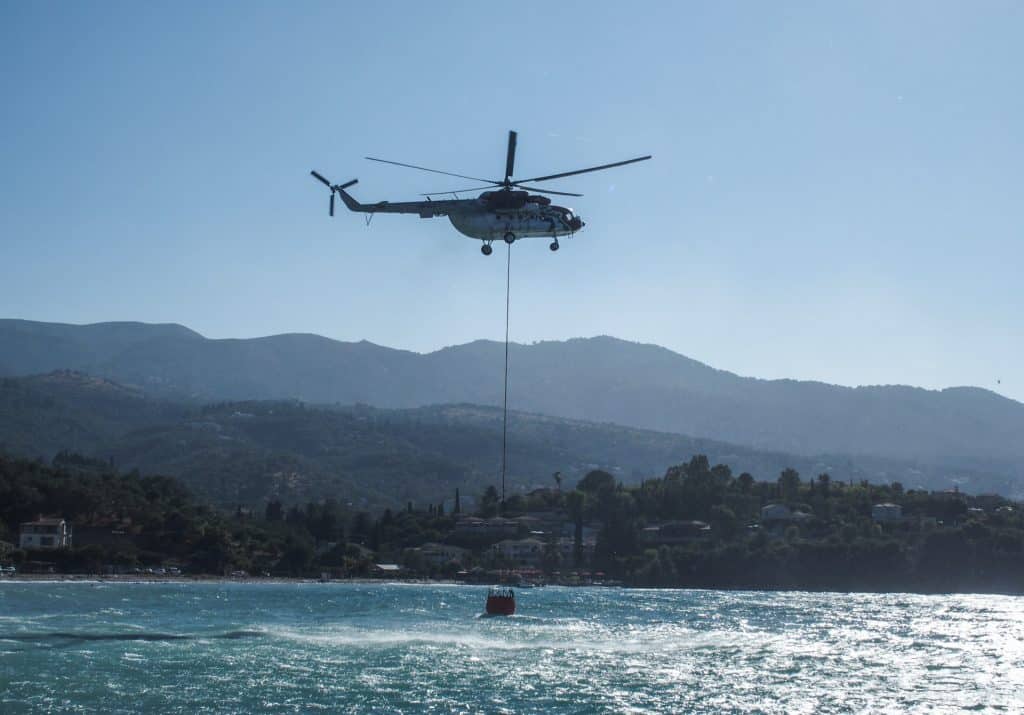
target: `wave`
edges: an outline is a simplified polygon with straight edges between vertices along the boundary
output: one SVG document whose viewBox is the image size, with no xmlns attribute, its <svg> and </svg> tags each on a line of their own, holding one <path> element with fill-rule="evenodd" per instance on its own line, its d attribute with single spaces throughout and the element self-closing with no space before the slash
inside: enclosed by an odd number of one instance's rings
<svg viewBox="0 0 1024 715">
<path fill-rule="evenodd" d="M 536 628 L 527 622 L 516 625 L 514 618 L 496 622 L 508 624 L 511 628 L 498 630 L 487 628 L 478 631 L 460 630 L 446 632 L 399 629 L 335 629 L 316 632 L 272 627 L 264 632 L 266 636 L 311 645 L 359 648 L 436 647 L 459 648 L 470 650 L 495 650 L 518 651 L 527 650 L 582 651 L 612 653 L 638 653 L 713 650 L 731 651 L 770 648 L 777 643 L 777 638 L 762 634 L 758 637 L 728 631 L 656 633 L 652 632 L 627 634 L 605 633 L 590 635 L 574 628 Z"/>
<path fill-rule="evenodd" d="M 230 640 L 261 637 L 265 635 L 265 631 L 251 630 L 235 630 L 219 633 L 187 634 L 136 632 L 98 633 L 57 631 L 30 633 L 0 634 L 0 641 L 10 641 L 30 643 L 67 642 L 127 641 L 159 642 L 165 641 L 218 640 Z"/>
</svg>

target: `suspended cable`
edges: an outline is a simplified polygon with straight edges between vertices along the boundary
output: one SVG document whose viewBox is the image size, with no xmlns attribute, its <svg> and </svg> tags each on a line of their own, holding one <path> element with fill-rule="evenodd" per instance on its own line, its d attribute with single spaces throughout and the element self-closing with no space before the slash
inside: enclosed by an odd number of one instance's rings
<svg viewBox="0 0 1024 715">
<path fill-rule="evenodd" d="M 506 301 L 506 315 L 504 373 L 503 423 L 501 475 L 501 510 L 504 515 L 506 489 L 507 443 L 507 409 L 508 387 L 509 343 L 510 290 L 510 268 L 512 244 L 507 244 Z"/>
</svg>

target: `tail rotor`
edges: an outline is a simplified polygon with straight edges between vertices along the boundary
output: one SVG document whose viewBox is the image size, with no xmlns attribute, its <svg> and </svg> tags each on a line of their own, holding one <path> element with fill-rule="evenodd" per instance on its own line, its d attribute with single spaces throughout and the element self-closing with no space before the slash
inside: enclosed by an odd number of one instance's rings
<svg viewBox="0 0 1024 715">
<path fill-rule="evenodd" d="M 341 185 L 334 185 L 327 179 L 316 171 L 310 171 L 312 176 L 329 188 L 330 192 L 329 205 L 329 216 L 334 217 L 335 198 L 335 194 L 357 183 L 357 180 L 353 180 Z"/>
</svg>

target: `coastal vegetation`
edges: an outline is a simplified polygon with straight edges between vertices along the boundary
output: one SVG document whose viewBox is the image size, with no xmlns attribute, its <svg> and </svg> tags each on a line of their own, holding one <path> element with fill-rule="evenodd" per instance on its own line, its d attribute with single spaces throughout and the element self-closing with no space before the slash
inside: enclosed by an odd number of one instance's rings
<svg viewBox="0 0 1024 715">
<path fill-rule="evenodd" d="M 520 578 L 570 583 L 594 579 L 648 587 L 761 588 L 869 591 L 1024 591 L 1024 522 L 1019 505 L 997 496 L 904 489 L 903 485 L 837 481 L 824 473 L 808 479 L 790 468 L 763 482 L 699 455 L 668 469 L 663 476 L 626 487 L 607 471 L 592 470 L 571 489 L 557 477 L 550 487 L 512 496 L 503 504 L 492 486 L 472 501 L 456 493 L 427 504 L 408 502 L 403 509 L 357 510 L 334 498 L 293 504 L 274 499 L 259 508 L 216 509 L 202 502 L 174 478 L 116 472 L 109 463 L 63 452 L 51 462 L 0 457 L 0 560 L 28 570 L 95 573 L 128 573 L 172 567 L 191 574 L 359 577 L 373 576 L 379 562 L 398 563 L 407 577 Z M 71 548 L 53 551 L 18 549 L 18 526 L 41 515 L 57 516 L 72 524 L 75 536 Z M 538 544 L 536 555 L 511 559 L 501 544 Z"/>
</svg>

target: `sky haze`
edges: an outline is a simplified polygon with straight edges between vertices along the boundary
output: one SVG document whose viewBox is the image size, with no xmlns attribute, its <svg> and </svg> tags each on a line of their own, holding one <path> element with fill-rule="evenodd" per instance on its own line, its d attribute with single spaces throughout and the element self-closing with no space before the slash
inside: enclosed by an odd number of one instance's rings
<svg viewBox="0 0 1024 715">
<path fill-rule="evenodd" d="M 313 168 L 339 183 L 356 177 L 359 200 L 414 200 L 420 192 L 464 188 L 465 181 L 367 162 L 366 154 L 472 175 L 501 175 L 508 129 L 519 131 L 517 168 L 527 176 L 654 154 L 650 162 L 549 183 L 549 188 L 586 194 L 568 201 L 588 226 L 553 255 L 544 240 L 525 240 L 512 247 L 512 339 L 522 342 L 604 334 L 660 345 L 742 375 L 812 379 L 841 384 L 976 385 L 1024 400 L 1021 268 L 1024 263 L 1024 95 L 1019 88 L 1024 58 L 1024 7 L 1018 3 L 467 3 L 111 4 L 6 3 L 0 11 L 0 158 L 0 316 L 74 323 L 126 320 L 182 323 L 212 338 L 307 332 L 422 351 L 503 334 L 505 245 L 488 258 L 446 220 L 380 215 L 366 228 L 362 216 L 341 210 L 327 218 L 328 193 L 308 175 Z"/>
</svg>

